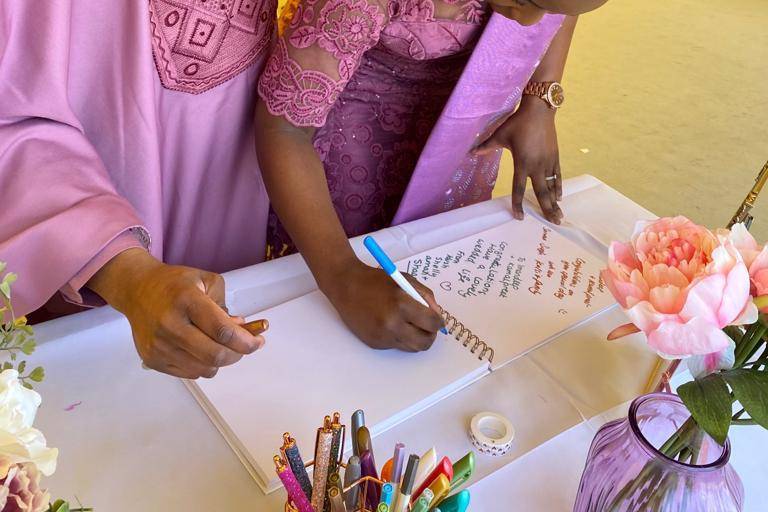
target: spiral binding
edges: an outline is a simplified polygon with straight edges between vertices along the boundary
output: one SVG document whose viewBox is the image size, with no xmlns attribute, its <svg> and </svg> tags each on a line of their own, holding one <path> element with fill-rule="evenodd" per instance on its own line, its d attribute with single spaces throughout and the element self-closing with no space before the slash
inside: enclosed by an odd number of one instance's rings
<svg viewBox="0 0 768 512">
<path fill-rule="evenodd" d="M 478 357 L 479 360 L 487 359 L 492 364 L 495 353 L 494 349 L 484 341 L 477 336 L 459 320 L 445 310 L 441 308 L 441 313 L 447 330 L 457 341 L 461 342 L 463 347 L 469 347 L 471 344 L 470 352 L 474 355 L 480 350 Z"/>
</svg>

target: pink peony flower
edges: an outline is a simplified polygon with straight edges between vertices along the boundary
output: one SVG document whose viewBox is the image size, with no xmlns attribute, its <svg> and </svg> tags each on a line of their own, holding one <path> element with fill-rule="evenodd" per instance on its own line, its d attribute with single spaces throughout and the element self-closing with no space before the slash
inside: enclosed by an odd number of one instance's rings
<svg viewBox="0 0 768 512">
<path fill-rule="evenodd" d="M 40 488 L 40 482 L 41 474 L 33 464 L 17 464 L 10 469 L 7 476 L 0 483 L 0 511 L 5 512 L 44 512 L 49 507 L 50 495 L 47 491 Z"/>
<path fill-rule="evenodd" d="M 742 256 L 749 272 L 751 284 L 751 293 L 759 307 L 761 312 L 768 313 L 768 245 L 764 246 L 760 246 L 742 223 L 733 226 L 730 231 L 724 230 L 718 233 L 721 238 L 726 239 L 735 246 Z"/>
<path fill-rule="evenodd" d="M 749 273 L 741 255 L 730 240 L 720 237 L 682 216 L 638 223 L 630 244 L 614 242 L 609 249 L 609 267 L 601 273 L 611 292 L 631 319 L 633 324 L 620 327 L 608 337 L 613 340 L 620 335 L 641 331 L 646 334 L 650 346 L 663 357 L 676 359 L 697 355 L 703 356 L 722 352 L 728 348 L 731 340 L 722 330 L 727 325 L 755 322 L 757 312 L 750 298 Z"/>
</svg>

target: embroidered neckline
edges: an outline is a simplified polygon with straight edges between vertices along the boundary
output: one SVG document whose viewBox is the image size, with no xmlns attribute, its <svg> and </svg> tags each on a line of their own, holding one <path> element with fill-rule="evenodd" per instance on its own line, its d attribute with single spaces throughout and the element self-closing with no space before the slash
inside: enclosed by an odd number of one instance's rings
<svg viewBox="0 0 768 512">
<path fill-rule="evenodd" d="M 264 54 L 268 47 L 274 30 L 276 6 L 276 0 L 149 0 L 150 23 L 152 35 L 153 55 L 160 79 L 165 88 L 195 94 L 202 93 L 235 77 L 255 62 Z"/>
</svg>

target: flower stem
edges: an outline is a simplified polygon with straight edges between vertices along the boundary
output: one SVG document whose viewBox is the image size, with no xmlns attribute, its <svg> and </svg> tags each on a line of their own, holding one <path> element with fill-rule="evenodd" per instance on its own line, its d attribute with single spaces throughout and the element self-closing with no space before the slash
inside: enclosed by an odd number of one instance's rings
<svg viewBox="0 0 768 512">
<path fill-rule="evenodd" d="M 734 368 L 741 368 L 758 349 L 760 343 L 764 342 L 763 338 L 768 330 L 768 327 L 761 321 L 750 327 L 742 339 L 737 345 L 735 353 L 735 359 Z"/>
</svg>

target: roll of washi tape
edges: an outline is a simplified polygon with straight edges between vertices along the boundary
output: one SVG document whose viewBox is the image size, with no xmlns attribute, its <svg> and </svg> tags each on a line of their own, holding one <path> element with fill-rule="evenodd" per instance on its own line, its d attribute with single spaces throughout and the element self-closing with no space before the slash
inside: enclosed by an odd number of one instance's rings
<svg viewBox="0 0 768 512">
<path fill-rule="evenodd" d="M 501 456 L 506 454 L 511 448 L 515 433 L 514 428 L 509 420 L 503 416 L 490 412 L 481 412 L 473 417 L 470 424 L 470 437 L 473 444 L 478 451 L 485 454 L 493 456 Z"/>
</svg>

